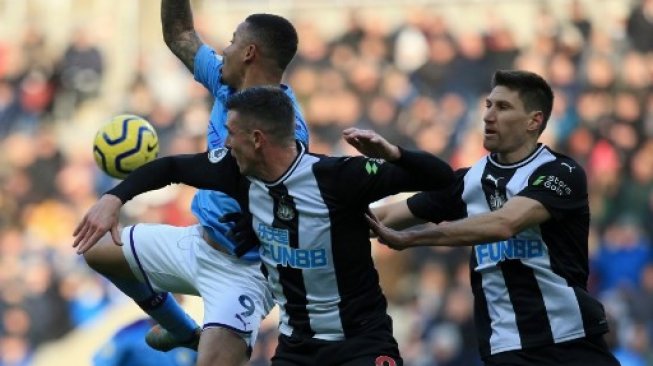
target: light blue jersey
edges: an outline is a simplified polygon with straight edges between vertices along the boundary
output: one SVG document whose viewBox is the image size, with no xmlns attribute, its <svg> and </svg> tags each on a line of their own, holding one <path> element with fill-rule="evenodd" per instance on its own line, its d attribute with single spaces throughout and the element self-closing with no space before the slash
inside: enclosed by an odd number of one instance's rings
<svg viewBox="0 0 653 366">
<path fill-rule="evenodd" d="M 202 45 L 195 56 L 194 65 L 194 74 L 195 80 L 203 84 L 211 93 L 215 99 L 210 118 L 207 134 L 208 150 L 216 149 L 225 145 L 227 134 L 226 124 L 227 116 L 226 101 L 236 90 L 222 83 L 222 57 L 206 45 Z M 191 210 L 214 240 L 222 245 L 233 254 L 236 245 L 225 236 L 233 224 L 219 222 L 220 217 L 228 213 L 240 211 L 238 203 L 232 198 L 220 192 L 205 190 L 198 190 L 192 201 Z M 281 85 L 282 88 L 291 99 L 294 105 L 296 118 L 296 138 L 308 145 L 308 130 L 303 115 L 291 88 L 285 85 Z M 258 248 L 253 248 L 241 258 L 253 261 L 259 260 Z"/>
</svg>

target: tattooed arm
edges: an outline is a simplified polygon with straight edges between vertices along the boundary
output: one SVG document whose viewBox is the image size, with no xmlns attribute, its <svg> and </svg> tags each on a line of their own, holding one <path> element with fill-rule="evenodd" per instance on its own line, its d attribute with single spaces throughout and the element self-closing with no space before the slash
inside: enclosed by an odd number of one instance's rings
<svg viewBox="0 0 653 366">
<path fill-rule="evenodd" d="M 190 0 L 162 0 L 161 7 L 161 15 L 164 40 L 169 48 L 185 65 L 191 72 L 194 72 L 194 58 L 202 43 L 194 28 Z"/>
</svg>

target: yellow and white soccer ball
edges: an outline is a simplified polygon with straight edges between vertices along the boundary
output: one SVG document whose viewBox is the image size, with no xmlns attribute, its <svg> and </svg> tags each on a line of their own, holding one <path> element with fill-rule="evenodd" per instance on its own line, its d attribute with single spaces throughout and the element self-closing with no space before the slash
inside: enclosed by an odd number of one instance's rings
<svg viewBox="0 0 653 366">
<path fill-rule="evenodd" d="M 148 162 L 158 157 L 159 147 L 157 133 L 151 124 L 143 118 L 135 115 L 123 114 L 114 117 L 99 129 L 95 137 L 93 149 L 95 161 L 100 169 L 110 176 L 123 180 L 129 173 Z"/>
</svg>

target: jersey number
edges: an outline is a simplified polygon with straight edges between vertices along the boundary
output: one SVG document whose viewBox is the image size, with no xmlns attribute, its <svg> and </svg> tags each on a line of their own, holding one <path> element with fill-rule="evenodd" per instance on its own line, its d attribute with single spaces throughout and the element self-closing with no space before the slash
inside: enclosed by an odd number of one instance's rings
<svg viewBox="0 0 653 366">
<path fill-rule="evenodd" d="M 249 296 L 245 295 L 241 295 L 239 298 L 239 301 L 241 305 L 246 310 L 242 312 L 241 311 L 240 315 L 245 317 L 249 317 L 253 314 L 255 310 L 255 306 L 254 302 Z"/>
</svg>

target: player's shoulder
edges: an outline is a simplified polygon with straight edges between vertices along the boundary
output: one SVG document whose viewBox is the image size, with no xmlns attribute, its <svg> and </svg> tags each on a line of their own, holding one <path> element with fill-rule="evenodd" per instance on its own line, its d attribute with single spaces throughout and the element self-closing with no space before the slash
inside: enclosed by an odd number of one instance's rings
<svg viewBox="0 0 653 366">
<path fill-rule="evenodd" d="M 580 164 L 574 159 L 569 156 L 559 152 L 553 150 L 547 147 L 548 151 L 553 155 L 554 159 L 548 162 L 541 165 L 538 170 L 545 171 L 553 173 L 557 173 L 561 175 L 570 176 L 585 177 L 585 171 L 582 165 Z"/>
<path fill-rule="evenodd" d="M 382 159 L 372 158 L 364 156 L 333 156 L 310 153 L 310 155 L 317 159 L 314 165 L 316 169 L 330 174 L 335 177 L 336 175 L 345 174 L 350 177 L 361 176 L 375 176 L 385 165 L 389 163 Z"/>
<path fill-rule="evenodd" d="M 387 163 L 384 159 L 372 158 L 365 156 L 360 155 L 352 156 L 347 155 L 343 156 L 334 156 L 319 154 L 309 153 L 319 159 L 321 164 L 342 165 L 352 165 L 369 164 L 373 164 L 379 166 Z"/>
<path fill-rule="evenodd" d="M 317 168 L 330 170 L 335 169 L 349 163 L 353 161 L 351 156 L 335 156 L 312 152 L 307 151 L 306 156 L 313 160 L 313 165 Z"/>
<path fill-rule="evenodd" d="M 293 88 L 290 85 L 282 83 L 281 82 L 280 87 L 290 98 L 294 100 L 296 99 Z"/>
<path fill-rule="evenodd" d="M 464 177 L 471 168 L 472 167 L 461 167 L 463 168 L 458 168 L 454 170 L 454 176 L 456 180 L 458 180 L 464 178 Z"/>
<path fill-rule="evenodd" d="M 198 49 L 196 55 L 195 53 L 195 58 L 201 58 L 205 57 L 210 61 L 214 61 L 216 60 L 221 63 L 223 59 L 221 55 L 213 48 L 207 44 L 206 43 L 202 43 Z"/>
<path fill-rule="evenodd" d="M 572 158 L 563 154 L 555 152 L 551 152 L 554 158 L 544 163 L 534 170 L 530 176 L 528 182 L 529 187 L 536 190 L 541 189 L 554 191 L 560 195 L 585 195 L 587 191 L 587 178 L 583 167 L 576 161 Z"/>
</svg>

